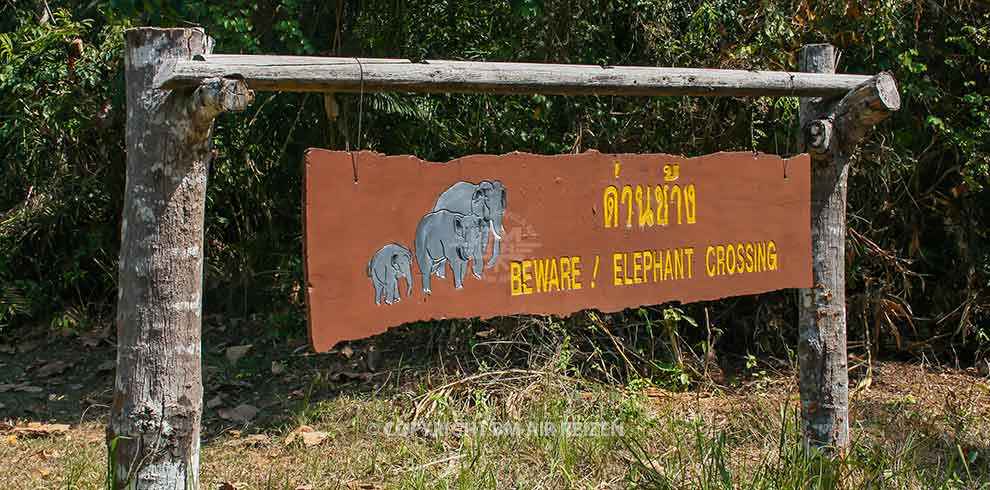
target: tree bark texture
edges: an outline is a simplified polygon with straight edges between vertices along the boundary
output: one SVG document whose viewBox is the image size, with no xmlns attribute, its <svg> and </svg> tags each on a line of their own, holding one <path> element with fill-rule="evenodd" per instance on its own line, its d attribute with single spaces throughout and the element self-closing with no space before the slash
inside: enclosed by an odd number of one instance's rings
<svg viewBox="0 0 990 490">
<path fill-rule="evenodd" d="M 813 288 L 800 291 L 798 353 L 800 368 L 800 387 L 803 427 L 806 445 L 833 454 L 843 454 L 849 446 L 849 405 L 846 332 L 845 251 L 848 160 L 856 146 L 869 130 L 901 106 L 896 82 L 890 74 L 883 73 L 863 82 L 838 100 L 810 97 L 800 99 L 800 121 L 805 145 L 812 157 L 811 221 Z M 835 70 L 836 50 L 832 45 L 818 44 L 804 46 L 800 58 L 800 71 L 832 74 Z"/>
<path fill-rule="evenodd" d="M 245 80 L 252 89 L 262 91 L 470 93 L 581 95 L 666 96 L 676 95 L 717 96 L 840 96 L 867 79 L 868 75 L 804 73 L 746 70 L 579 65 L 431 60 L 416 62 L 401 59 L 341 58 L 307 56 L 221 55 L 198 56 L 193 60 L 177 62 L 171 71 L 162 73 L 158 82 L 165 87 L 195 86 L 208 78 L 237 76 Z"/>
<path fill-rule="evenodd" d="M 156 489 L 197 489 L 198 479 L 202 393 L 201 362 L 201 310 L 204 209 L 208 161 L 211 155 L 210 132 L 213 118 L 222 111 L 242 109 L 254 96 L 240 80 L 208 79 L 201 86 L 177 90 L 161 90 L 152 85 L 156 75 L 179 60 L 211 52 L 213 41 L 200 29 L 137 28 L 126 31 L 125 69 L 127 101 L 126 147 L 127 161 L 124 210 L 122 215 L 117 322 L 117 371 L 107 439 L 113 488 Z"/>
<path fill-rule="evenodd" d="M 829 158 L 814 157 L 812 161 L 811 217 L 812 257 L 812 289 L 802 289 L 800 301 L 798 354 L 800 367 L 800 390 L 803 426 L 806 444 L 812 446 L 843 451 L 849 444 L 848 409 L 848 388 L 844 259 L 846 197 L 848 168 L 845 161 L 836 162 Z M 810 45 L 803 48 L 800 58 L 800 70 L 821 73 L 835 73 L 836 49 L 830 45 Z M 825 115 L 829 101 L 819 98 L 802 98 L 800 102 L 800 120 L 803 129 Z"/>
</svg>

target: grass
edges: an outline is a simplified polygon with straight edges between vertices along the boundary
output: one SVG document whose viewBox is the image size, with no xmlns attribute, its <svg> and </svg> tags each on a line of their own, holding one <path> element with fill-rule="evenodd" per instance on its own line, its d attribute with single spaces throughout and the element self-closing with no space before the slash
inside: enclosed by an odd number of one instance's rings
<svg viewBox="0 0 990 490">
<path fill-rule="evenodd" d="M 500 488 L 810 489 L 851 488 L 904 489 L 990 489 L 990 384 L 976 373 L 911 364 L 879 363 L 852 398 L 853 447 L 844 459 L 830 459 L 805 450 L 801 443 L 794 371 L 760 365 L 722 384 L 694 382 L 688 391 L 664 366 L 651 372 L 646 364 L 633 365 L 635 352 L 619 355 L 600 346 L 629 346 L 628 336 L 616 328 L 592 347 L 576 333 L 598 331 L 529 324 L 526 339 L 501 330 L 497 339 L 460 324 L 442 332 L 442 338 L 393 338 L 396 350 L 379 341 L 384 359 L 370 381 L 340 375 L 341 370 L 356 370 L 367 347 L 356 343 L 353 356 L 293 356 L 283 340 L 271 343 L 284 351 L 267 351 L 261 346 L 233 365 L 223 359 L 223 346 L 206 350 L 207 399 L 223 392 L 225 407 L 248 401 L 262 408 L 262 416 L 244 425 L 216 418 L 216 407 L 206 409 L 201 470 L 202 488 L 217 489 Z M 103 489 L 106 467 L 102 418 L 81 423 L 77 414 L 73 429 L 62 437 L 0 440 L 0 489 Z M 605 424 L 600 435 L 579 437 L 546 430 L 566 424 Z M 327 434 L 320 444 L 309 446 L 299 439 L 287 444 L 289 434 L 302 425 Z M 272 358 L 287 365 L 277 377 L 269 371 Z M 433 353 L 418 357 L 407 345 L 424 345 Z M 483 352 L 486 342 L 505 351 Z"/>
<path fill-rule="evenodd" d="M 247 432 L 228 432 L 204 444 L 201 481 L 216 489 L 225 481 L 237 488 L 279 489 L 330 488 L 537 488 L 776 489 L 826 488 L 959 489 L 990 488 L 986 456 L 970 436 L 987 428 L 959 426 L 961 439 L 951 435 L 950 415 L 926 428 L 917 423 L 926 416 L 919 407 L 905 409 L 899 402 L 889 405 L 888 420 L 858 420 L 857 440 L 846 459 L 833 460 L 804 451 L 800 442 L 794 399 L 784 391 L 698 397 L 699 393 L 669 393 L 659 399 L 553 373 L 497 373 L 443 389 L 376 396 L 344 396 L 301 406 L 294 421 L 328 433 L 328 439 L 319 445 L 283 444 L 291 425 L 261 431 L 269 439 L 248 444 Z M 41 488 L 102 489 L 105 464 L 100 423 L 90 423 L 74 429 L 66 438 L 21 440 L 0 446 L 0 461 L 4 462 L 3 488 Z M 383 434 L 386 423 L 398 427 L 415 421 L 438 427 L 442 422 L 483 423 L 511 421 L 543 427 L 545 423 L 604 421 L 621 425 L 622 433 L 608 433 L 602 437 L 569 437 L 558 434 L 440 433 L 413 430 L 411 434 Z"/>
</svg>

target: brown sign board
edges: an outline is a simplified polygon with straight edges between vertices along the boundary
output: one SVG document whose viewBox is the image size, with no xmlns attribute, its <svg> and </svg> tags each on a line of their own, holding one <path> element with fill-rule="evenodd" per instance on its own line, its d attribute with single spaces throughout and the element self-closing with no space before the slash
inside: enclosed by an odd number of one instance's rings
<svg viewBox="0 0 990 490">
<path fill-rule="evenodd" d="M 366 337 L 404 323 L 441 318 L 490 317 L 523 313 L 565 315 L 584 309 L 609 311 L 670 301 L 688 302 L 811 286 L 810 203 L 810 161 L 807 154 L 788 159 L 750 152 L 720 153 L 691 158 L 661 154 L 605 154 L 593 151 L 580 154 L 545 156 L 521 153 L 467 156 L 445 163 L 425 162 L 412 156 L 388 156 L 371 152 L 340 152 L 312 149 L 306 155 L 304 210 L 308 313 L 312 345 L 316 351 L 327 351 L 340 341 Z"/>
</svg>

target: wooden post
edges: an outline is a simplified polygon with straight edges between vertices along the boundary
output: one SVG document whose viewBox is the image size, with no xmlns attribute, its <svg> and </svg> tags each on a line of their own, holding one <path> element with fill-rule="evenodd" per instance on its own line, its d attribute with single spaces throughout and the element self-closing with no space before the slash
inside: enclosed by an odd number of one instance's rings
<svg viewBox="0 0 990 490">
<path fill-rule="evenodd" d="M 800 121 L 805 146 L 812 157 L 811 223 L 813 284 L 811 289 L 802 289 L 800 300 L 798 355 L 800 366 L 800 391 L 805 444 L 832 454 L 843 454 L 850 444 L 846 337 L 845 258 L 846 208 L 848 164 L 856 145 L 870 129 L 901 106 L 895 79 L 888 73 L 882 73 L 862 83 L 839 100 L 810 97 L 800 99 Z M 837 50 L 828 44 L 804 45 L 800 58 L 800 71 L 834 74 Z"/>
<path fill-rule="evenodd" d="M 176 90 L 157 89 L 156 77 L 175 62 L 211 52 L 213 41 L 200 29 L 137 28 L 126 31 L 125 69 L 127 102 L 126 148 L 127 158 L 125 197 L 121 228 L 117 330 L 118 346 L 116 380 L 107 438 L 113 489 L 198 489 L 199 442 L 202 399 L 201 360 L 201 304 L 203 257 L 203 229 L 207 167 L 211 152 L 210 134 L 213 118 L 221 112 L 244 109 L 254 96 L 242 81 L 217 78 L 203 81 L 203 85 Z"/>
</svg>

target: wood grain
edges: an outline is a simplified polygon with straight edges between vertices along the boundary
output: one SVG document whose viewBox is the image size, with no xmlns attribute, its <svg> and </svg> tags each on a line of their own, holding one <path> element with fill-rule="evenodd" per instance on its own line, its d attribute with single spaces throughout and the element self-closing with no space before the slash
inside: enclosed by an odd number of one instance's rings
<svg viewBox="0 0 990 490">
<path fill-rule="evenodd" d="M 861 75 L 685 68 L 609 66 L 431 60 L 420 62 L 398 59 L 345 58 L 255 55 L 203 55 L 197 60 L 179 61 L 157 81 L 165 88 L 198 85 L 207 78 L 242 78 L 255 91 L 368 92 L 395 92 L 590 95 L 662 96 L 680 95 L 705 96 L 822 96 L 841 95 L 865 82 L 871 76 Z"/>
<path fill-rule="evenodd" d="M 404 323 L 438 318 L 491 317 L 523 313 L 566 315 L 585 309 L 608 311 L 672 301 L 699 301 L 810 285 L 810 176 L 808 155 L 787 159 L 753 152 L 721 153 L 691 158 L 658 154 L 604 154 L 596 152 L 551 156 L 520 153 L 466 156 L 447 163 L 428 163 L 411 156 L 387 156 L 370 152 L 336 152 L 312 149 L 306 155 L 304 210 L 307 292 L 311 338 L 316 351 L 326 351 L 339 341 L 366 337 Z M 470 265 L 489 264 L 475 276 L 469 267 L 460 288 L 453 268 L 444 265 L 445 277 L 422 278 L 424 259 L 419 225 L 435 208 L 441 195 L 458 182 L 497 182 L 507 191 L 500 251 L 494 262 L 494 241 L 482 240 L 486 247 L 481 260 L 473 259 Z M 411 295 L 402 280 L 392 301 L 382 300 L 368 267 L 389 243 L 406 248 L 414 259 Z M 568 258 L 570 271 L 579 269 L 578 280 L 541 283 L 539 268 L 564 270 L 562 257 Z M 774 241 L 775 259 L 764 268 L 742 257 L 751 251 L 758 263 L 757 247 Z M 686 267 L 661 272 L 654 266 L 678 263 Z M 667 177 L 665 166 L 678 165 L 678 174 Z M 677 198 L 692 194 L 696 208 Z M 660 192 L 666 192 L 667 199 L 650 199 Z M 670 203 L 662 212 L 658 202 Z"/>
</svg>

